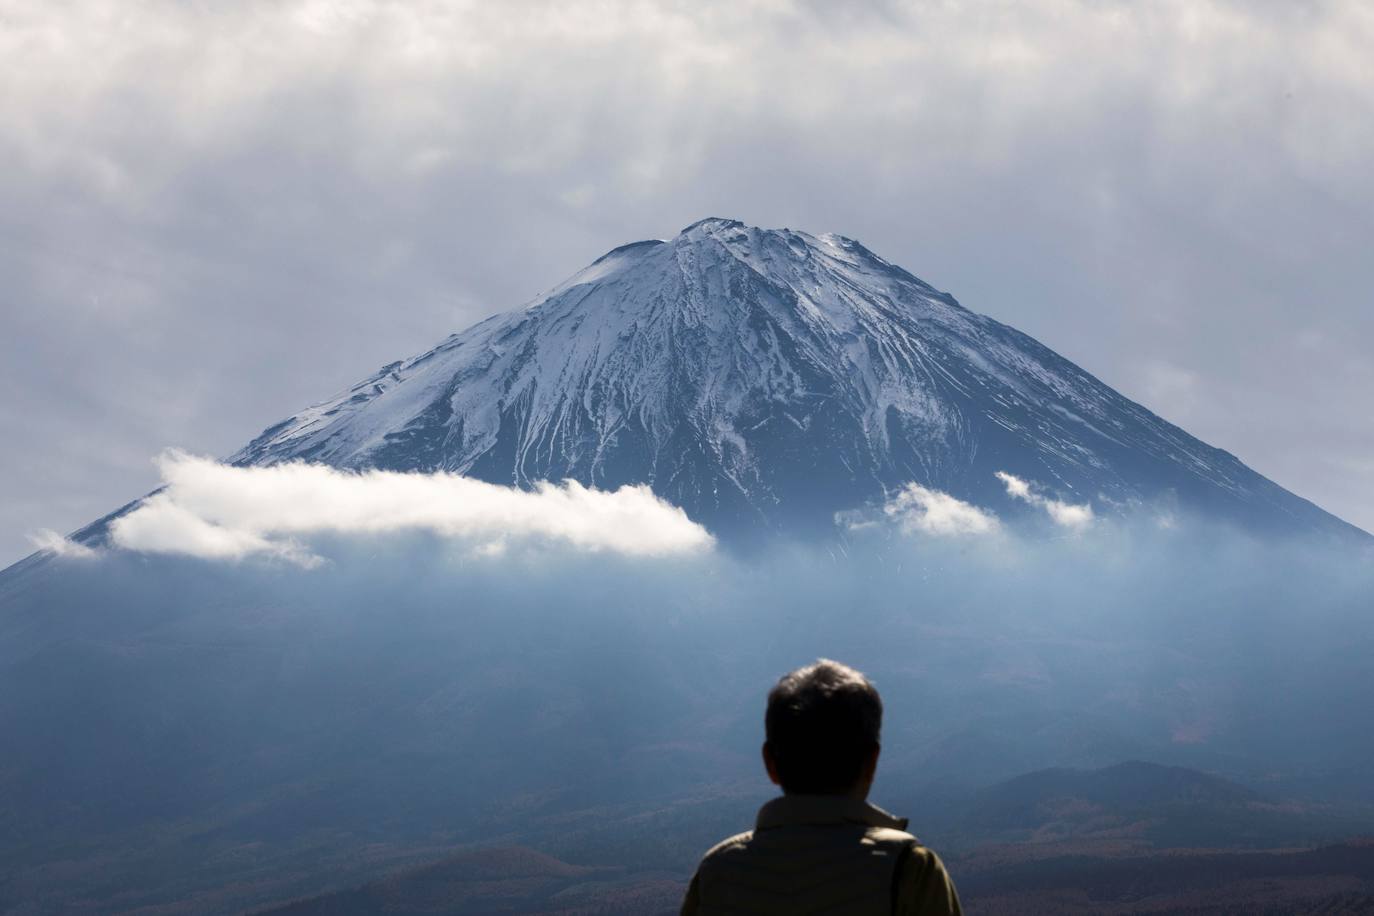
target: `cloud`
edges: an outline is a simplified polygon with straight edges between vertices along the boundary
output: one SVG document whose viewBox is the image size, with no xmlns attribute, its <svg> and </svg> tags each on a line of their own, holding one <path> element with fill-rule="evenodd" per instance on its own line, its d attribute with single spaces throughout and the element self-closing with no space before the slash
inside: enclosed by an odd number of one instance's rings
<svg viewBox="0 0 1374 916">
<path fill-rule="evenodd" d="M 1029 502 L 1032 500 L 1030 488 L 1028 483 L 1005 472 L 998 471 L 995 476 L 1003 482 L 1006 487 L 1008 494 L 1014 498 Z"/>
<path fill-rule="evenodd" d="M 905 533 L 917 532 L 940 536 L 986 535 L 996 532 L 1001 528 L 996 516 L 943 492 L 927 488 L 915 483 L 909 483 L 884 505 L 883 512 L 890 519 L 896 521 Z"/>
<path fill-rule="evenodd" d="M 924 534 L 942 537 L 971 536 L 993 534 L 1001 531 L 1001 524 L 996 515 L 946 493 L 913 482 L 907 484 L 890 497 L 877 512 L 871 508 L 857 509 L 836 513 L 834 522 L 852 533 L 883 527 L 884 522 L 894 524 L 904 534 Z"/>
<path fill-rule="evenodd" d="M 50 529 L 41 529 L 28 536 L 28 540 L 37 549 L 50 552 L 58 556 L 84 558 L 95 556 L 96 552 L 87 546 L 71 540 Z"/>
<path fill-rule="evenodd" d="M 1032 484 L 1004 471 L 998 471 L 995 475 L 1004 485 L 1009 496 L 1044 510 L 1055 524 L 1072 529 L 1081 530 L 1091 525 L 1094 520 L 1094 513 L 1091 504 L 1072 504 L 1044 496 L 1035 489 Z"/>
<path fill-rule="evenodd" d="M 495 311 L 523 303 L 619 243 L 669 234 L 707 213 L 849 235 L 979 310 L 1019 327 L 1123 391 L 1330 509 L 1374 528 L 1374 476 L 1348 461 L 1374 453 L 1374 426 L 1356 424 L 1374 381 L 1374 313 L 1358 293 L 1374 283 L 1366 242 L 1374 195 L 1374 70 L 1365 64 L 1374 18 L 1359 0 L 1307 4 L 1196 0 L 1135 4 L 1086 2 L 838 3 L 715 0 L 678 4 L 579 2 L 477 3 L 292 0 L 238 3 L 3 0 L 0 4 L 0 255 L 7 335 L 0 342 L 0 429 L 26 446 L 0 451 L 0 564 L 18 555 L 26 529 L 74 529 L 152 486 L 146 456 L 168 441 L 230 454 L 265 426 Z M 1154 404 L 1152 365 L 1161 360 L 1196 375 L 1196 387 Z M 1256 346 L 1229 346 L 1239 327 Z"/>
<path fill-rule="evenodd" d="M 714 538 L 680 510 L 655 497 L 647 486 L 626 486 L 614 491 L 591 490 L 573 481 L 539 484 L 531 491 L 499 486 L 448 473 L 349 472 L 315 464 L 292 463 L 266 467 L 235 467 L 171 450 L 157 460 L 165 487 L 111 525 L 112 543 L 128 550 L 189 555 L 210 559 L 234 559 L 268 555 L 309 567 L 322 561 L 303 543 L 313 536 L 427 532 L 472 543 L 479 554 L 499 554 L 509 542 L 532 541 L 549 542 L 591 552 L 605 551 L 632 556 L 658 556 L 696 552 L 710 548 Z"/>
<path fill-rule="evenodd" d="M 1053 521 L 1060 526 L 1078 529 L 1086 527 L 1092 523 L 1094 519 L 1093 509 L 1090 504 L 1070 504 L 1050 499 L 1041 499 L 1038 504 L 1042 506 L 1048 513 Z"/>
</svg>

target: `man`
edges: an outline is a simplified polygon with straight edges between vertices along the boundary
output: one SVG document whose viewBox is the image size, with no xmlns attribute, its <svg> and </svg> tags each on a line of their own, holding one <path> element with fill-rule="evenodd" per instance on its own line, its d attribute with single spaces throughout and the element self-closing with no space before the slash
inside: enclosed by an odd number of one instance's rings
<svg viewBox="0 0 1374 916">
<path fill-rule="evenodd" d="M 961 916 L 957 894 L 939 857 L 905 830 L 908 822 L 867 803 L 879 756 L 882 704 L 876 689 L 859 671 L 825 659 L 785 675 L 769 693 L 762 755 L 769 776 L 784 794 L 761 807 L 754 830 L 725 840 L 705 854 L 682 906 L 682 914 L 898 914 L 908 916 Z"/>
</svg>

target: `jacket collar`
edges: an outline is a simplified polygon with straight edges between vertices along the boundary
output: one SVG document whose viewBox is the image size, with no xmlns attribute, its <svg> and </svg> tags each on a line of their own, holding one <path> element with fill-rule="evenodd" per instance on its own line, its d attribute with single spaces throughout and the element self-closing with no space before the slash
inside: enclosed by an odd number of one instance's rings
<svg viewBox="0 0 1374 916">
<path fill-rule="evenodd" d="M 827 825 L 851 823 L 902 830 L 907 829 L 908 819 L 894 816 L 870 803 L 845 796 L 823 795 L 784 795 L 768 802 L 758 811 L 756 830 L 765 830 L 776 827 L 800 825 Z"/>
</svg>

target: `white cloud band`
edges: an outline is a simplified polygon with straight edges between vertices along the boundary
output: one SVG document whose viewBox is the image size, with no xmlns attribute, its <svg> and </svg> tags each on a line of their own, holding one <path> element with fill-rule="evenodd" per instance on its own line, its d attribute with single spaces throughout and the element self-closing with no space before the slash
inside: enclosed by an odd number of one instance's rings
<svg viewBox="0 0 1374 916">
<path fill-rule="evenodd" d="M 910 482 L 885 504 L 883 510 L 885 515 L 898 523 L 905 533 L 917 532 L 941 536 L 982 535 L 996 532 L 1001 527 L 995 516 L 979 508 L 940 491 L 930 489 Z"/>
<path fill-rule="evenodd" d="M 1004 485 L 1009 496 L 1045 511 L 1053 522 L 1059 526 L 1076 530 L 1081 530 L 1091 525 L 1095 517 L 1091 504 L 1072 504 L 1044 496 L 1028 482 L 1003 471 L 998 471 L 995 475 Z"/>
<path fill-rule="evenodd" d="M 28 539 L 34 547 L 40 550 L 49 552 L 58 556 L 83 558 L 94 556 L 96 552 L 91 548 L 85 545 L 67 538 L 56 532 L 49 529 L 42 529 L 29 535 Z"/>
<path fill-rule="evenodd" d="M 614 491 L 591 490 L 571 480 L 560 484 L 544 482 L 529 491 L 503 487 L 448 473 L 348 472 L 321 465 L 295 463 L 264 467 L 234 467 L 172 450 L 157 460 L 166 487 L 110 526 L 114 545 L 131 550 L 183 554 L 215 559 L 236 559 L 254 555 L 273 555 L 306 565 L 320 561 L 296 539 L 322 534 L 380 534 L 419 530 L 473 542 L 488 550 L 514 540 L 548 541 L 579 549 L 642 556 L 668 555 L 707 549 L 714 543 L 711 535 L 677 508 L 657 498 L 647 486 L 626 486 Z"/>
<path fill-rule="evenodd" d="M 873 528 L 883 523 L 893 525 L 904 535 L 919 534 L 940 537 L 955 537 L 993 534 L 1001 531 L 1001 525 L 996 515 L 946 493 L 911 482 L 899 489 L 881 505 L 880 514 L 870 507 L 836 513 L 835 522 L 850 531 Z"/>
</svg>

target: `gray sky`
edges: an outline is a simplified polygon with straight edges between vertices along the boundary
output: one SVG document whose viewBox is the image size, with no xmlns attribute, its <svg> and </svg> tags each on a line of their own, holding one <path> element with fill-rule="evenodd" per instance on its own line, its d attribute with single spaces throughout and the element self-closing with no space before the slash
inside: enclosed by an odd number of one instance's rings
<svg viewBox="0 0 1374 916">
<path fill-rule="evenodd" d="M 168 445 L 215 456 L 230 453 L 266 426 L 490 313 L 522 304 L 616 244 L 671 234 L 707 214 L 852 236 L 973 308 L 1019 327 L 1142 403 L 1344 518 L 1374 531 L 1374 72 L 1374 6 L 1361 2 L 827 2 L 735 0 L 676 2 L 69 2 L 0 0 L 0 386 L 0 565 L 22 557 L 36 528 L 71 530 L 148 490 L 158 479 L 151 458 Z"/>
</svg>

